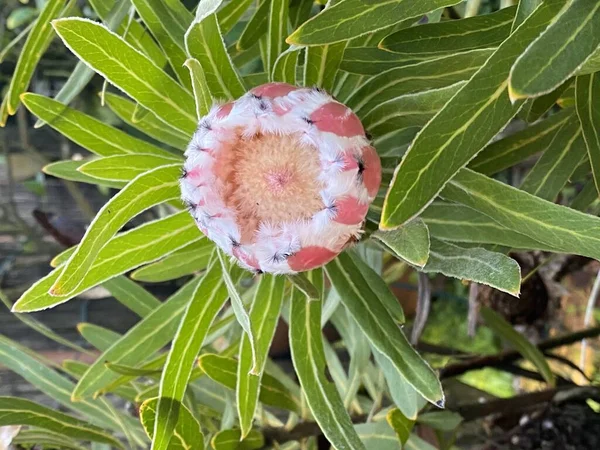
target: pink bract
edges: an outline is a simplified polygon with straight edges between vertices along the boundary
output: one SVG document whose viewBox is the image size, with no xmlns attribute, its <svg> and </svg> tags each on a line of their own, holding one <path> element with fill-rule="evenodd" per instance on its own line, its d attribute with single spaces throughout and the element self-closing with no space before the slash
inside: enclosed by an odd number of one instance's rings
<svg viewBox="0 0 600 450">
<path fill-rule="evenodd" d="M 381 166 L 379 157 L 367 138 L 361 122 L 351 110 L 320 89 L 300 88 L 284 83 L 269 83 L 253 89 L 237 101 L 215 106 L 202 119 L 185 153 L 186 159 L 181 180 L 182 197 L 202 232 L 242 266 L 255 272 L 292 273 L 313 269 L 329 262 L 359 237 L 370 203 L 374 200 L 381 182 Z"/>
</svg>

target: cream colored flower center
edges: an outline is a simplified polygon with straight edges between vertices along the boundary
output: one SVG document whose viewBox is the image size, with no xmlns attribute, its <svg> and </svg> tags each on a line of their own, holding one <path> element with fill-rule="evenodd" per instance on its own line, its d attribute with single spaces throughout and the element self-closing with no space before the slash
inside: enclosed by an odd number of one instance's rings
<svg viewBox="0 0 600 450">
<path fill-rule="evenodd" d="M 238 212 L 239 223 L 244 225 L 242 241 L 252 240 L 252 235 L 260 223 L 268 223 L 273 225 L 300 220 L 309 219 L 324 207 L 320 194 L 323 184 L 318 178 L 320 171 L 320 163 L 317 149 L 301 142 L 298 135 L 261 135 L 248 139 L 240 138 L 230 147 L 229 168 L 226 185 L 228 206 L 233 206 Z"/>
</svg>

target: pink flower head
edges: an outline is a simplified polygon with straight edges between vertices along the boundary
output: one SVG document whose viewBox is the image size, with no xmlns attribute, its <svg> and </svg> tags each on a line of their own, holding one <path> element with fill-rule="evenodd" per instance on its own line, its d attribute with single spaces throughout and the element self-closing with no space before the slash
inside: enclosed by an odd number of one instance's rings
<svg viewBox="0 0 600 450">
<path fill-rule="evenodd" d="M 216 106 L 202 119 L 185 153 L 186 160 L 181 181 L 182 197 L 202 232 L 247 269 L 272 273 L 293 273 L 313 269 L 329 262 L 360 234 L 369 205 L 376 196 L 381 180 L 381 166 L 379 157 L 367 138 L 361 122 L 351 110 L 320 89 L 300 88 L 284 83 L 269 83 L 255 88 L 236 101 Z"/>
</svg>

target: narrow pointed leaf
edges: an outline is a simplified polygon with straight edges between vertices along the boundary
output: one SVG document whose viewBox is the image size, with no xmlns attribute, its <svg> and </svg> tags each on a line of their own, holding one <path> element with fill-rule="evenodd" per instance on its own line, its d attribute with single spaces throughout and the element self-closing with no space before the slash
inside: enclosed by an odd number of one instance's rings
<svg viewBox="0 0 600 450">
<path fill-rule="evenodd" d="M 238 373 L 238 363 L 235 359 L 213 354 L 205 354 L 199 358 L 198 363 L 201 369 L 205 372 L 207 376 L 231 390 L 235 390 L 237 385 Z M 300 400 L 296 397 L 276 378 L 264 372 L 261 381 L 259 396 L 259 401 L 263 404 L 300 413 Z"/>
<path fill-rule="evenodd" d="M 578 117 L 573 117 L 571 121 L 567 122 L 558 132 L 556 139 L 551 142 L 549 146 L 528 174 L 520 187 L 523 190 L 544 199 L 553 201 L 566 184 L 574 171 L 586 156 L 586 147 Z"/>
<path fill-rule="evenodd" d="M 100 429 L 69 415 L 54 410 L 22 398 L 10 397 L 0 397 L 0 426 L 15 425 L 27 425 L 58 432 L 65 436 L 77 439 L 82 440 L 106 443 L 112 446 L 123 449 L 123 445 L 109 434 Z"/>
<path fill-rule="evenodd" d="M 459 204 L 437 201 L 431 204 L 420 216 L 427 226 L 432 237 L 445 241 L 481 244 L 495 244 L 519 249 L 553 251 L 553 248 L 514 230 L 506 227 L 493 220 L 489 217 L 475 210 Z"/>
<path fill-rule="evenodd" d="M 242 438 L 240 429 L 229 429 L 227 430 L 222 430 L 215 434 L 211 440 L 211 445 L 214 450 L 257 450 L 265 447 L 265 437 L 257 430 L 251 430 L 249 434 L 244 438 Z"/>
<path fill-rule="evenodd" d="M 333 89 L 336 75 L 342 60 L 347 43 L 343 42 L 335 44 L 309 47 L 306 49 L 304 71 L 304 86 L 316 86 L 324 89 L 329 92 Z"/>
<path fill-rule="evenodd" d="M 326 271 L 333 285 L 338 292 L 343 303 L 376 349 L 385 355 L 391 361 L 398 372 L 422 395 L 432 403 L 443 403 L 444 398 L 440 383 L 432 369 L 416 352 L 411 346 L 401 330 L 367 281 L 349 255 L 344 253 L 326 266 Z"/>
<path fill-rule="evenodd" d="M 349 47 L 345 50 L 343 59 L 340 65 L 341 70 L 352 74 L 369 75 L 378 75 L 388 70 L 418 63 L 428 59 L 435 59 L 435 57 L 422 59 L 420 58 L 408 57 L 402 54 L 397 54 L 374 47 Z"/>
<path fill-rule="evenodd" d="M 132 279 L 140 281 L 157 283 L 175 279 L 204 270 L 207 266 L 212 252 L 214 248 L 212 242 L 207 239 L 202 239 L 172 253 L 159 261 L 158 261 L 138 269 L 131 274 Z"/>
<path fill-rule="evenodd" d="M 87 162 L 83 160 L 78 161 L 74 160 L 68 160 L 66 161 L 60 161 L 46 165 L 42 169 L 44 173 L 62 179 L 84 183 L 100 185 L 120 189 L 125 186 L 125 182 L 111 181 L 87 175 L 79 172 L 79 168 Z"/>
<path fill-rule="evenodd" d="M 174 156 L 161 156 L 149 154 L 137 154 L 135 155 L 116 155 L 92 160 L 80 165 L 77 170 L 81 174 L 100 179 L 122 182 L 128 182 L 145 172 L 155 169 L 158 167 L 182 161 L 180 157 Z"/>
<path fill-rule="evenodd" d="M 480 248 L 466 248 L 436 239 L 432 239 L 429 259 L 422 271 L 429 273 L 441 273 L 450 277 L 469 280 L 490 286 L 515 296 L 519 296 L 521 279 L 520 267 L 516 261 L 501 253 L 493 252 Z"/>
<path fill-rule="evenodd" d="M 586 256 L 596 259 L 600 259 L 600 219 L 544 200 L 465 168 L 456 176 L 442 193 L 442 197 L 462 204 L 483 213 L 502 225 L 525 235 L 561 252 Z"/>
<path fill-rule="evenodd" d="M 65 302 L 84 291 L 141 265 L 158 259 L 202 237 L 196 225 L 187 212 L 187 211 L 145 224 L 130 231 L 118 235 L 107 244 L 99 253 L 96 261 L 85 274 L 81 283 L 77 289 L 71 293 L 63 296 L 53 296 L 47 293 L 58 277 L 63 272 L 64 266 L 59 267 L 30 287 L 13 306 L 13 312 L 28 312 L 46 309 Z"/>
<path fill-rule="evenodd" d="M 60 16 L 61 11 L 65 6 L 65 0 L 49 0 L 45 4 L 28 36 L 19 56 L 6 96 L 6 108 L 9 115 L 14 115 L 20 103 L 20 95 L 27 90 L 37 64 L 50 44 L 54 36 L 51 25 L 51 21 Z"/>
<path fill-rule="evenodd" d="M 185 34 L 185 43 L 188 56 L 199 61 L 212 96 L 216 99 L 234 99 L 242 96 L 245 92 L 243 84 L 231 60 L 222 37 L 216 16 L 214 13 L 200 21 L 195 20 Z"/>
<path fill-rule="evenodd" d="M 455 83 L 469 79 L 484 64 L 491 54 L 491 50 L 474 50 L 465 53 L 437 58 L 389 70 L 368 80 L 348 98 L 347 103 L 357 114 L 364 115 L 384 102 L 406 94 L 449 86 Z"/>
<path fill-rule="evenodd" d="M 99 24 L 83 19 L 72 18 L 56 20 L 52 23 L 56 31 L 71 51 L 109 81 L 156 115 L 167 124 L 187 134 L 191 134 L 196 126 L 194 111 L 194 102 L 190 93 L 166 74 L 148 58 L 118 36 Z"/>
<path fill-rule="evenodd" d="M 121 431 L 123 425 L 121 421 L 124 417 L 115 417 L 114 412 L 105 399 L 96 400 L 87 400 L 75 403 L 71 401 L 71 396 L 74 386 L 69 380 L 45 365 L 32 355 L 30 350 L 23 348 L 17 343 L 5 337 L 0 334 L 0 363 L 12 371 L 22 376 L 25 380 L 68 409 L 84 415 L 92 424 L 115 431 Z M 132 426 L 133 420 L 126 425 Z"/>
<path fill-rule="evenodd" d="M 421 130 L 396 170 L 383 207 L 380 228 L 387 229 L 397 227 L 419 214 L 437 195 L 448 181 L 482 149 L 508 122 L 518 111 L 522 102 L 511 103 L 508 93 L 508 78 L 511 65 L 532 40 L 547 26 L 561 6 L 561 1 L 553 0 L 541 5 L 494 53 L 483 66 L 437 115 Z"/>
<path fill-rule="evenodd" d="M 365 450 L 364 446 L 354 430 L 349 416 L 345 409 L 341 398 L 334 384 L 329 381 L 326 375 L 327 364 L 323 346 L 320 321 L 321 317 L 321 301 L 312 301 L 305 297 L 298 291 L 294 289 L 291 296 L 291 305 L 290 316 L 294 318 L 290 322 L 289 338 L 293 364 L 306 398 L 307 403 L 314 417 L 327 439 L 334 447 L 352 450 Z"/>
<path fill-rule="evenodd" d="M 576 79 L 576 102 L 577 114 L 580 121 L 587 150 L 588 157 L 592 168 L 592 174 L 597 191 L 600 193 L 600 72 L 587 75 L 581 76 Z"/>
<path fill-rule="evenodd" d="M 600 45 L 600 4 L 594 0 L 573 0 L 568 7 L 526 50 L 515 62 L 510 74 L 510 94 L 513 99 L 538 96 L 550 92 L 559 86 L 574 74 L 578 69 Z"/>
<path fill-rule="evenodd" d="M 511 135 L 505 138 L 497 140 L 486 147 L 470 162 L 469 168 L 487 175 L 492 175 L 510 167 L 549 147 L 557 137 L 563 126 L 572 119 L 573 109 L 563 111 Z"/>
<path fill-rule="evenodd" d="M 190 79 L 183 65 L 186 59 L 183 37 L 188 26 L 191 22 L 193 17 L 180 2 L 166 2 L 162 0 L 132 0 L 133 5 L 145 24 L 162 48 L 168 60 L 171 67 L 180 81 L 186 86 L 190 86 Z"/>
<path fill-rule="evenodd" d="M 99 391 L 117 379 L 119 375 L 113 372 L 105 366 L 105 362 L 133 366 L 141 363 L 173 339 L 180 319 L 192 295 L 202 278 L 195 278 L 181 288 L 159 307 L 154 310 L 134 326 L 97 359 L 79 381 L 73 393 L 73 399 L 80 399 L 92 396 L 95 392 Z"/>
<path fill-rule="evenodd" d="M 82 322 L 78 324 L 77 328 L 82 337 L 90 344 L 97 349 L 104 352 L 108 348 L 122 336 L 120 334 L 106 328 L 94 324 Z"/>
<path fill-rule="evenodd" d="M 410 433 L 415 423 L 414 419 L 410 419 L 403 415 L 399 409 L 393 409 L 387 413 L 386 418 L 389 425 L 393 428 L 397 435 L 402 445 L 405 445 L 410 435 Z"/>
<path fill-rule="evenodd" d="M 267 32 L 268 26 L 268 22 L 271 0 L 261 0 L 261 2 L 253 15 L 246 25 L 237 43 L 237 48 L 240 50 L 246 50 L 257 44 L 262 36 Z"/>
<path fill-rule="evenodd" d="M 204 437 L 199 423 L 186 406 L 182 405 L 178 412 L 178 416 L 176 430 L 168 444 L 168 448 L 176 450 L 204 450 Z M 158 404 L 158 399 L 154 398 L 146 401 L 140 406 L 140 420 L 150 438 L 154 439 L 154 430 L 157 418 Z"/>
<path fill-rule="evenodd" d="M 28 429 L 26 430 L 21 430 L 12 440 L 12 444 L 28 447 L 26 446 L 31 446 L 38 445 L 43 447 L 73 450 L 86 450 L 88 449 L 74 440 L 66 437 L 60 433 L 56 433 L 41 429 Z"/>
<path fill-rule="evenodd" d="M 162 166 L 147 172 L 134 179 L 122 190 L 108 202 L 104 206 L 98 213 L 90 225 L 77 249 L 66 264 L 64 271 L 52 287 L 51 293 L 55 295 L 66 295 L 72 293 L 83 281 L 83 276 L 92 265 L 99 252 L 120 228 L 139 213 L 153 206 L 179 197 L 178 176 L 180 169 L 179 164 Z"/>
<path fill-rule="evenodd" d="M 386 37 L 378 44 L 380 48 L 409 57 L 419 58 L 432 56 L 441 54 L 456 53 L 467 50 L 496 47 L 500 44 L 509 36 L 517 7 L 507 7 L 497 12 L 463 19 L 421 25 L 401 30 Z"/>
<path fill-rule="evenodd" d="M 429 234 L 427 226 L 422 220 L 416 219 L 395 230 L 387 231 L 378 231 L 371 236 L 380 242 L 395 255 L 399 258 L 419 267 L 423 267 L 427 262 L 429 255 Z"/>
<path fill-rule="evenodd" d="M 199 119 L 208 113 L 213 103 L 209 86 L 208 86 L 204 72 L 198 60 L 190 58 L 183 64 L 188 68 L 192 82 L 192 87 L 194 95 L 196 107 L 196 114 Z"/>
<path fill-rule="evenodd" d="M 296 84 L 296 76 L 298 59 L 300 50 L 294 47 L 292 47 L 280 54 L 275 62 L 272 75 L 273 81 L 285 82 L 294 85 Z"/>
<path fill-rule="evenodd" d="M 127 124 L 158 141 L 180 150 L 185 149 L 190 139 L 190 135 L 171 127 L 158 119 L 154 113 L 147 114 L 142 120 L 134 123 L 132 119 L 136 104 L 119 95 L 107 92 L 104 95 L 106 103 L 117 116 Z"/>
<path fill-rule="evenodd" d="M 536 367 L 549 385 L 554 386 L 556 382 L 556 378 L 551 370 L 545 357 L 542 352 L 525 337 L 514 329 L 511 324 L 504 319 L 497 313 L 484 305 L 481 309 L 480 313 L 487 326 L 489 326 L 495 333 L 508 342 L 526 359 L 536 366 Z"/>
<path fill-rule="evenodd" d="M 97 119 L 64 105 L 58 101 L 36 94 L 29 93 L 22 96 L 23 103 L 32 113 L 65 136 L 74 142 L 94 153 L 101 156 L 108 156 L 122 154 L 132 154 L 141 153 L 168 156 L 168 152 L 145 141 L 131 136 L 124 132 L 104 123 Z"/>
<path fill-rule="evenodd" d="M 261 387 L 261 381 L 265 368 L 265 364 L 281 311 L 284 291 L 285 277 L 264 274 L 261 279 L 257 289 L 250 313 L 250 323 L 256 340 L 254 350 L 247 334 L 243 334 L 240 348 L 236 394 L 242 437 L 246 437 L 251 429 L 253 420 L 258 403 Z"/>
<path fill-rule="evenodd" d="M 227 34 L 238 22 L 255 0 L 240 0 L 230 2 L 217 12 L 217 16 L 219 24 L 223 34 Z"/>
<path fill-rule="evenodd" d="M 223 272 L 218 259 L 214 256 L 201 281 L 195 289 L 179 325 L 161 377 L 156 421 L 154 431 L 153 450 L 166 449 L 173 435 L 185 393 L 197 356 L 208 333 L 211 325 L 229 295 L 223 277 Z"/>
<path fill-rule="evenodd" d="M 145 317 L 162 304 L 156 297 L 138 284 L 124 276 L 120 276 L 103 283 L 103 286 L 122 304 L 141 317 Z"/>
<path fill-rule="evenodd" d="M 267 60 L 266 69 L 267 73 L 272 73 L 277 57 L 284 51 L 287 46 L 285 41 L 288 31 L 289 0 L 270 0 L 270 4 L 267 37 Z"/>
<path fill-rule="evenodd" d="M 327 8 L 319 14 L 306 22 L 287 39 L 288 43 L 300 45 L 321 45 L 333 43 L 357 37 L 389 26 L 407 19 L 415 18 L 446 6 L 457 4 L 458 0 L 422 0 L 418 1 L 404 0 L 345 0 Z"/>
</svg>

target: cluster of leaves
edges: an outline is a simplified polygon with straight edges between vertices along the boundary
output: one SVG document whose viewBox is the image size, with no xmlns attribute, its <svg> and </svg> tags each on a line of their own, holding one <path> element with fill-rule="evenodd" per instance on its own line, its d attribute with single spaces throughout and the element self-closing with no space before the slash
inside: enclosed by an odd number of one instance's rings
<svg viewBox="0 0 600 450">
<path fill-rule="evenodd" d="M 53 271 L 33 285 L 13 306 L 14 313 L 25 313 L 57 306 L 100 284 L 142 319 L 123 336 L 92 325 L 81 326 L 81 334 L 102 353 L 91 366 L 69 360 L 60 368 L 0 335 L 0 361 L 90 423 L 17 399 L 0 399 L 1 425 L 36 425 L 16 437 L 15 442 L 49 443 L 64 448 L 78 448 L 80 439 L 122 447 L 109 432 L 125 435 L 130 447 L 145 446 L 150 436 L 153 449 L 181 448 L 250 449 L 273 443 L 300 421 L 315 421 L 335 449 L 431 448 L 410 431 L 417 420 L 446 431 L 457 424 L 450 412 L 440 419 L 426 402 L 442 407 L 445 398 L 435 373 L 407 341 L 401 329 L 405 316 L 382 275 L 382 261 L 391 256 L 422 271 L 483 283 L 517 296 L 521 281 L 519 265 L 506 254 L 513 248 L 600 257 L 600 219 L 584 212 L 599 198 L 600 168 L 600 4 L 595 0 L 530 0 L 484 15 L 451 20 L 442 13 L 460 0 L 331 0 L 324 6 L 309 0 L 200 0 L 191 11 L 178 0 L 88 0 L 99 21 L 83 19 L 75 1 L 48 0 L 23 37 L 27 37 L 0 110 L 0 124 L 22 104 L 39 120 L 94 154 L 93 158 L 49 164 L 44 171 L 59 178 L 118 189 L 93 220 L 80 244 L 56 256 Z M 178 181 L 184 146 L 213 101 L 236 98 L 250 88 L 270 80 L 325 88 L 356 112 L 372 135 L 385 171 L 381 193 L 369 211 L 370 238 L 323 268 L 292 278 L 263 275 L 249 284 L 245 273 L 230 264 L 199 231 L 179 200 Z M 80 62 L 54 99 L 26 92 L 37 63 L 56 34 Z M 124 123 L 148 137 L 140 139 L 69 106 L 96 73 L 119 90 L 102 89 L 101 99 Z M 490 310 L 483 310 L 484 320 L 532 361 L 551 386 L 555 380 L 543 356 Z M 289 323 L 289 342 L 298 383 L 267 358 L 279 317 Z M 186 276 L 190 281 L 163 303 L 134 281 L 159 282 Z M 537 153 L 541 155 L 518 188 L 491 178 Z M 332 346 L 322 336 L 323 325 L 332 322 L 351 358 L 346 372 Z M 167 212 L 160 218 L 122 233 L 121 228 L 139 213 L 159 205 Z M 115 395 L 139 405 L 140 422 L 113 407 L 105 395 Z M 554 202 L 565 186 L 583 182 L 584 188 L 568 207 Z M 514 117 L 530 125 L 506 138 L 500 133 Z M 286 449 L 315 444 L 291 439 Z"/>
</svg>

